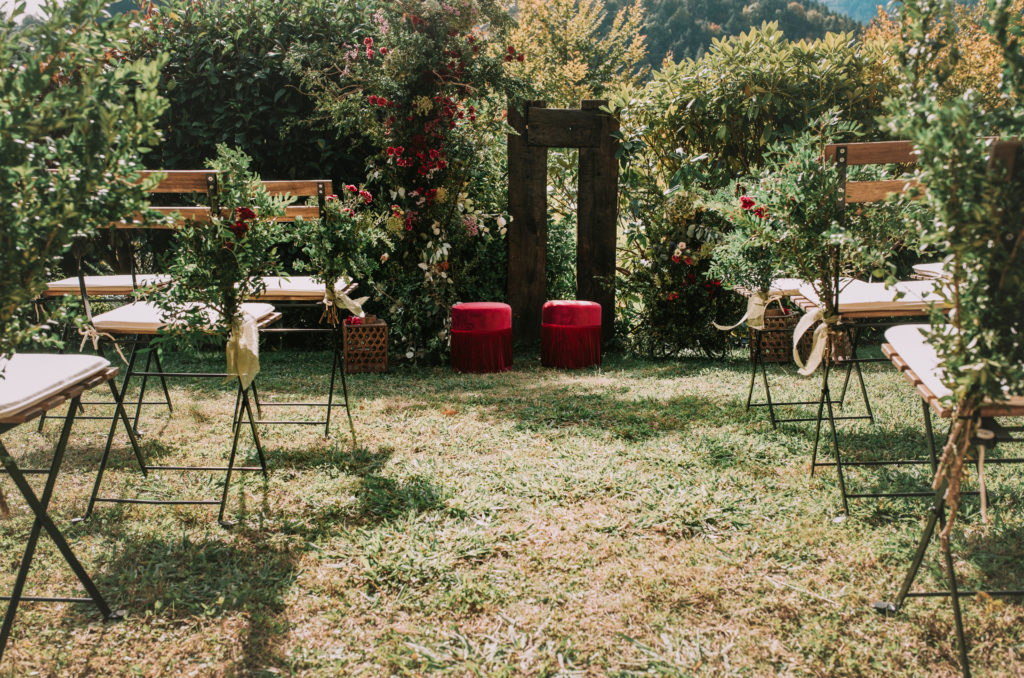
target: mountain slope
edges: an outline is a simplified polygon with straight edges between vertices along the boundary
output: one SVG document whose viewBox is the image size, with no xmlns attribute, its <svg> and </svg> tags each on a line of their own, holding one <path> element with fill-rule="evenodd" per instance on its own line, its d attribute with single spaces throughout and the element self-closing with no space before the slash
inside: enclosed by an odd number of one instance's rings
<svg viewBox="0 0 1024 678">
<path fill-rule="evenodd" d="M 852 31 L 860 28 L 861 24 L 847 16 L 835 13 L 823 4 L 809 0 L 645 0 L 647 18 L 646 31 L 650 65 L 658 67 L 666 55 L 671 55 L 675 60 L 698 57 L 709 47 L 713 39 L 737 34 L 758 26 L 765 21 L 776 21 L 787 38 L 794 40 L 819 38 L 828 32 Z M 608 0 L 609 19 L 629 0 Z M 873 0 L 830 0 L 834 2 L 870 2 Z"/>
</svg>

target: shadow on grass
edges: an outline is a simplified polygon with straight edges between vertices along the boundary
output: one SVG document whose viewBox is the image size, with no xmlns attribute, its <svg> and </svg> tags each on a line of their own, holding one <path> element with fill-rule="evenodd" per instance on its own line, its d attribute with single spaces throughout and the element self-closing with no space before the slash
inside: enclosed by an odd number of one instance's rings
<svg viewBox="0 0 1024 678">
<path fill-rule="evenodd" d="M 169 538 L 126 533 L 109 527 L 119 521 L 109 519 L 105 536 L 115 544 L 113 552 L 94 579 L 98 587 L 130 614 L 128 619 L 153 616 L 164 621 L 181 621 L 242 615 L 248 628 L 239 632 L 241 651 L 235 667 L 241 671 L 273 667 L 286 668 L 287 660 L 277 654 L 278 640 L 288 632 L 285 597 L 296 581 L 298 564 L 302 556 L 302 547 L 295 543 L 267 542 L 262 535 L 242 532 L 227 540 L 218 534 Z"/>
</svg>

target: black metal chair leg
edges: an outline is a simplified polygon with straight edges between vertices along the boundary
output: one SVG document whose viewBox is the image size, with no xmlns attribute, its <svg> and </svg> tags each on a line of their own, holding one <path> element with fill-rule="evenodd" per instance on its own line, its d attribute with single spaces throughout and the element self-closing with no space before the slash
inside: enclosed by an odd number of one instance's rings
<svg viewBox="0 0 1024 678">
<path fill-rule="evenodd" d="M 957 638 L 959 659 L 964 678 L 969 678 L 970 672 L 966 646 L 967 642 L 963 623 L 959 592 L 954 565 L 950 549 L 942 549 L 949 582 L 951 598 L 953 609 L 955 627 Z M 939 509 L 938 517 L 940 530 L 945 528 L 945 509 L 944 504 Z"/>
<path fill-rule="evenodd" d="M 142 453 L 133 427 L 123 406 L 123 401 L 112 380 L 108 382 L 115 401 L 115 413 L 112 419 L 106 444 L 99 465 L 95 482 L 85 514 L 79 520 L 85 520 L 91 517 L 93 512 L 112 447 L 118 419 L 122 422 L 128 435 L 137 462 L 144 477 L 148 477 L 147 463 Z"/>
<path fill-rule="evenodd" d="M 347 380 L 343 355 L 340 360 L 341 380 L 342 382 L 343 394 L 350 432 L 352 439 L 352 443 L 353 449 L 357 444 L 357 438 L 350 407 L 348 390 L 347 387 Z"/>
<path fill-rule="evenodd" d="M 754 388 L 758 365 L 756 354 L 760 342 L 756 332 L 753 328 L 748 328 L 751 344 L 751 375 L 748 390 L 748 396 L 746 402 L 746 411 L 750 410 Z"/>
<path fill-rule="evenodd" d="M 62 534 L 46 513 L 68 442 L 76 411 L 80 404 L 80 397 L 75 397 L 70 404 L 42 495 L 37 497 L 6 448 L 0 443 L 0 457 L 10 477 L 34 513 L 35 518 L 0 630 L 0 660 L 8 642 L 16 611 L 24 592 L 24 587 L 41 531 L 45 529 L 103 616 L 109 619 L 119 618 L 112 611 L 81 564 L 71 550 Z"/>
<path fill-rule="evenodd" d="M 218 516 L 218 522 L 222 527 L 229 528 L 233 526 L 232 522 L 225 520 L 225 511 L 234 463 L 237 453 L 238 442 L 241 429 L 241 415 L 240 408 L 244 406 L 245 401 L 242 398 L 241 386 L 239 382 L 239 391 L 236 400 L 236 410 L 233 416 L 233 434 L 231 451 L 225 473 L 225 478 Z"/>
<path fill-rule="evenodd" d="M 332 332 L 332 365 L 329 386 L 328 401 L 325 422 L 325 436 L 330 436 L 330 425 L 332 413 L 336 373 L 339 361 L 339 341 L 338 337 L 341 331 L 337 325 L 335 325 Z"/>
<path fill-rule="evenodd" d="M 153 353 L 152 349 L 146 348 L 146 359 L 142 381 L 140 386 L 140 390 L 136 404 L 133 422 L 133 426 L 137 431 L 141 412 L 141 410 L 144 399 L 153 357 Z"/>
<path fill-rule="evenodd" d="M 817 455 L 820 444 L 820 440 L 821 428 L 823 420 L 826 393 L 828 388 L 829 367 L 828 369 L 827 361 L 823 368 L 823 380 L 819 400 L 818 410 L 816 418 L 816 425 L 814 443 L 812 454 L 811 477 L 814 477 L 817 466 Z"/>
<path fill-rule="evenodd" d="M 262 471 L 264 478 L 268 477 L 268 471 L 265 457 L 260 437 L 258 432 L 253 413 L 251 403 L 245 390 L 242 390 L 242 405 L 247 414 L 249 426 L 251 431 L 256 448 Z"/>
<path fill-rule="evenodd" d="M 842 461 L 842 457 L 839 445 L 837 433 L 835 415 L 832 401 L 827 379 L 828 368 L 826 367 L 825 387 L 824 398 L 827 405 L 829 422 L 834 454 L 836 463 L 837 473 L 842 498 L 843 510 L 845 514 L 849 515 L 848 502 L 848 498 L 845 483 L 845 478 Z"/>
<path fill-rule="evenodd" d="M 173 413 L 173 407 L 166 380 L 160 359 L 159 352 L 159 348 L 153 350 L 155 363 L 157 370 L 160 374 L 160 381 L 169 413 Z"/>
</svg>

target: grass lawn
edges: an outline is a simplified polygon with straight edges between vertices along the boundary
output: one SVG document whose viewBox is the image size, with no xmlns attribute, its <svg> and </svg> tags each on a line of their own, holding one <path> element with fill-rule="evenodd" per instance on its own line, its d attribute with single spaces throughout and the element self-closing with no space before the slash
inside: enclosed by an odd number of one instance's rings
<svg viewBox="0 0 1024 678">
<path fill-rule="evenodd" d="M 82 420 L 59 481 L 52 512 L 105 595 L 128 614 L 123 622 L 103 623 L 89 606 L 22 604 L 0 675 L 251 675 L 870 676 L 957 675 L 952 613 L 946 600 L 915 600 L 897 617 L 886 620 L 870 609 L 871 602 L 894 597 L 920 533 L 925 506 L 921 501 L 851 500 L 852 515 L 844 521 L 834 472 L 809 477 L 811 424 L 793 424 L 774 432 L 763 410 L 744 411 L 749 366 L 739 353 L 732 360 L 654 363 L 610 357 L 601 369 L 568 372 L 542 369 L 537 359 L 520 357 L 515 371 L 500 375 L 457 375 L 446 369 L 400 369 L 388 375 L 358 375 L 349 379 L 360 446 L 352 450 L 341 417 L 330 440 L 313 427 L 263 427 L 271 478 L 250 474 L 231 491 L 230 514 L 240 522 L 231 532 L 216 525 L 214 508 L 101 505 L 90 522 L 70 525 L 70 518 L 83 514 L 105 435 L 105 424 Z M 966 500 L 955 545 L 957 565 L 966 584 L 1008 589 L 1024 583 L 1020 474 L 1013 466 L 989 468 L 992 526 L 982 527 L 977 500 Z M 172 387 L 176 415 L 151 407 L 143 418 L 146 451 L 153 463 L 224 463 L 233 393 L 216 381 L 178 382 Z M 877 364 L 866 371 L 878 424 L 846 423 L 840 429 L 842 449 L 852 457 L 925 454 L 919 399 L 890 365 Z M 964 602 L 975 675 L 1024 675 L 1024 608 L 988 599 Z M 132 468 L 123 434 L 104 488 L 130 496 L 219 498 L 220 474 L 141 476 Z M 326 388 L 327 353 L 263 353 L 263 396 L 317 398 Z M 3 554 L 0 590 L 9 591 L 30 524 L 29 512 L 8 481 L 3 482 L 15 516 L 0 523 Z M 79 591 L 73 576 L 44 536 L 30 579 L 30 593 Z M 27 424 L 5 436 L 5 443 L 24 464 L 47 462 L 60 426 L 52 420 L 41 437 Z M 851 489 L 926 485 L 924 468 L 918 471 L 862 471 L 850 474 Z M 777 371 L 775 396 L 789 400 L 815 393 L 817 383 Z M 219 355 L 172 362 L 166 368 L 220 369 Z M 933 547 L 918 586 L 943 586 Z"/>
</svg>

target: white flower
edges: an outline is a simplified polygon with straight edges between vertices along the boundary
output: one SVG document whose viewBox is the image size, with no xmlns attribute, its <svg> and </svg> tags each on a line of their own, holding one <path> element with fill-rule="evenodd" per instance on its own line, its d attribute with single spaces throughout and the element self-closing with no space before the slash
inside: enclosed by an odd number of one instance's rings
<svg viewBox="0 0 1024 678">
<path fill-rule="evenodd" d="M 499 216 L 496 220 L 497 225 L 501 228 L 504 228 L 507 224 L 507 222 L 505 218 L 501 216 Z"/>
</svg>

